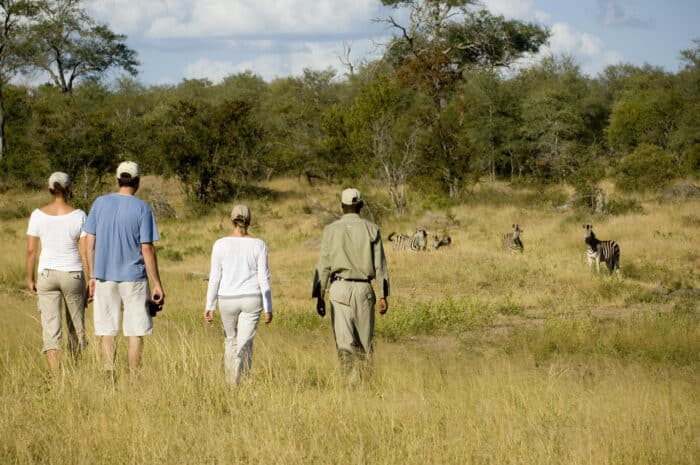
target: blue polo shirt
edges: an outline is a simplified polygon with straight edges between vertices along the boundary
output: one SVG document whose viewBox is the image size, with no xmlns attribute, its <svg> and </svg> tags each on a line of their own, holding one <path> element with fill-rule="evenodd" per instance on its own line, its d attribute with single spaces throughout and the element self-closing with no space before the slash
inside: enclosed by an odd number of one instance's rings
<svg viewBox="0 0 700 465">
<path fill-rule="evenodd" d="M 112 281 L 147 281 L 147 274 L 140 244 L 154 242 L 160 240 L 152 209 L 147 203 L 133 196 L 115 193 L 98 197 L 93 204 L 83 228 L 85 232 L 96 236 L 93 276 L 98 279 Z"/>
</svg>

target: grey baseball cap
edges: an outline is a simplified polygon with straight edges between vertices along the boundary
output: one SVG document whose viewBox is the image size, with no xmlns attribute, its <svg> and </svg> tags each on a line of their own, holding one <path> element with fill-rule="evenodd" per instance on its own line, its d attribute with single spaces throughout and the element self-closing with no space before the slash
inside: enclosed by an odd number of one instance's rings
<svg viewBox="0 0 700 465">
<path fill-rule="evenodd" d="M 234 220 L 238 219 L 243 221 L 248 224 L 250 223 L 251 219 L 251 214 L 250 210 L 246 205 L 238 204 L 233 207 L 231 214 L 231 219 Z"/>
<path fill-rule="evenodd" d="M 55 172 L 50 175 L 48 181 L 48 185 L 49 189 L 53 189 L 56 183 L 65 189 L 71 186 L 71 181 L 69 175 L 63 172 Z"/>
</svg>

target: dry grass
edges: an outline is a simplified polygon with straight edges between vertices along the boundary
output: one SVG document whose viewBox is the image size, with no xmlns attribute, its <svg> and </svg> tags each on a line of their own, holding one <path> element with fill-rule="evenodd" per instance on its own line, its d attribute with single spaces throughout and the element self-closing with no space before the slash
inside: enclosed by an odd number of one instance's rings
<svg viewBox="0 0 700 465">
<path fill-rule="evenodd" d="M 275 196 L 248 200 L 253 210 L 254 233 L 267 241 L 270 247 L 276 320 L 257 333 L 252 382 L 233 389 L 223 382 L 221 329 L 201 324 L 206 282 L 192 272 L 207 273 L 210 245 L 226 231 L 220 223 L 228 208 L 223 206 L 205 218 L 161 221 L 160 263 L 169 303 L 147 343 L 141 378 L 133 384 L 126 379 L 123 344 L 119 351 L 120 376 L 114 387 L 100 378 L 96 339 L 80 362 L 65 364 L 64 375 L 58 384 L 47 380 L 35 299 L 24 291 L 24 213 L 44 201 L 42 194 L 11 193 L 3 200 L 0 230 L 0 299 L 4 334 L 0 347 L 0 464 L 89 464 L 116 463 L 211 464 L 252 463 L 269 464 L 350 463 L 417 464 L 435 463 L 516 464 L 691 464 L 700 461 L 700 399 L 698 395 L 700 354 L 697 298 L 669 298 L 655 291 L 661 280 L 668 289 L 697 289 L 700 251 L 696 237 L 700 202 L 670 205 L 644 201 L 644 213 L 596 219 L 573 212 L 559 213 L 545 204 L 529 207 L 517 199 L 522 194 L 498 185 L 505 202 L 475 201 L 443 211 L 416 211 L 406 219 L 385 218 L 382 231 L 407 231 L 429 218 L 449 217 L 459 223 L 440 227 L 453 237 L 452 247 L 425 255 L 388 253 L 393 292 L 390 313 L 379 320 L 375 375 L 369 383 L 350 390 L 338 375 L 329 322 L 315 316 L 309 295 L 321 227 L 329 217 L 316 206 L 337 209 L 338 186 L 306 187 L 288 179 L 266 184 Z M 618 241 L 622 248 L 622 278 L 593 275 L 585 263 L 581 224 L 592 222 L 599 237 Z M 499 237 L 514 221 L 522 225 L 525 254 L 512 256 L 499 250 Z M 172 204 L 184 209 L 180 198 Z"/>
</svg>

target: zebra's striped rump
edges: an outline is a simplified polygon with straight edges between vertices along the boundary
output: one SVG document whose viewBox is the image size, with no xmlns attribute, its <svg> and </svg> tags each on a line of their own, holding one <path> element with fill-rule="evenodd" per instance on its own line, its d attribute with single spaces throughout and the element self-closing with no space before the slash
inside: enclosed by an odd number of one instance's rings
<svg viewBox="0 0 700 465">
<path fill-rule="evenodd" d="M 427 239 L 428 235 L 426 230 L 418 228 L 412 236 L 405 234 L 397 234 L 394 232 L 390 233 L 388 237 L 388 241 L 392 242 L 393 251 L 425 251 L 427 247 Z"/>
<path fill-rule="evenodd" d="M 513 231 L 508 233 L 507 233 L 502 236 L 502 245 L 505 250 L 510 250 L 511 253 L 522 253 L 524 250 L 524 246 L 521 239 L 520 240 L 520 235 L 523 231 L 518 224 L 512 224 Z"/>
<path fill-rule="evenodd" d="M 614 240 L 608 240 L 602 241 L 597 239 L 592 229 L 592 225 L 587 224 L 582 227 L 586 230 L 584 239 L 587 247 L 587 258 L 590 268 L 595 261 L 598 273 L 600 270 L 600 261 L 604 262 L 608 268 L 611 274 L 615 271 L 619 272 L 620 266 L 620 247 Z"/>
</svg>

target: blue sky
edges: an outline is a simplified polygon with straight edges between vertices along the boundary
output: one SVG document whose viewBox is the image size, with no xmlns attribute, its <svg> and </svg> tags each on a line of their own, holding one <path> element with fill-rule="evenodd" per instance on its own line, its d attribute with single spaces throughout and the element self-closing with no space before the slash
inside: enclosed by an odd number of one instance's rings
<svg viewBox="0 0 700 465">
<path fill-rule="evenodd" d="M 249 70 L 268 80 L 284 76 L 301 74 L 304 68 L 323 69 L 330 67 L 342 69 L 340 60 L 345 44 L 350 46 L 352 62 L 357 63 L 377 55 L 391 33 L 382 25 L 371 20 L 391 13 L 377 0 L 85 0 L 89 11 L 97 20 L 108 23 L 115 32 L 127 34 L 129 45 L 137 51 L 141 62 L 139 79 L 147 84 L 175 84 L 186 78 L 207 78 L 217 83 L 227 75 Z M 481 0 L 493 12 L 511 18 L 537 22 L 550 28 L 552 32 L 550 43 L 540 54 L 572 54 L 587 74 L 595 75 L 608 64 L 627 62 L 640 65 L 646 62 L 675 72 L 679 67 L 679 51 L 693 46 L 692 40 L 700 37 L 700 8 L 697 1 L 685 0 Z"/>
</svg>

